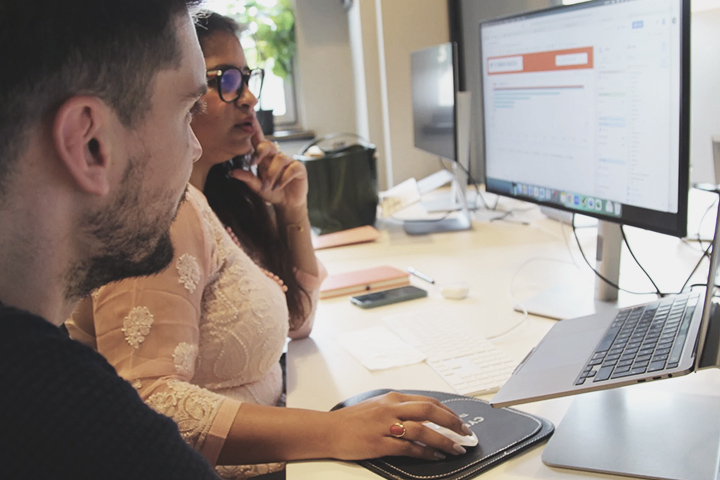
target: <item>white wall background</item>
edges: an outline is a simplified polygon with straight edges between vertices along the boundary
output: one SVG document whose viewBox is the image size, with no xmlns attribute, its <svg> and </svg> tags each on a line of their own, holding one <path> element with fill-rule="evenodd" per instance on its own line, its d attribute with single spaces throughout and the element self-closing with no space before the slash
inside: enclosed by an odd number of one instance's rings
<svg viewBox="0 0 720 480">
<path fill-rule="evenodd" d="M 446 0 L 355 0 L 349 12 L 344 11 L 340 0 L 296 0 L 298 48 L 297 72 L 301 125 L 320 136 L 334 132 L 352 131 L 358 133 L 377 145 L 380 189 L 384 189 L 410 177 L 421 178 L 439 169 L 437 157 L 425 153 L 413 147 L 410 84 L 410 51 L 449 41 L 448 18 Z"/>
<path fill-rule="evenodd" d="M 299 122 L 306 129 L 314 130 L 318 136 L 336 132 L 357 132 L 355 108 L 356 101 L 352 60 L 349 37 L 348 18 L 339 0 L 295 0 L 297 51 L 296 73 L 298 106 L 300 111 Z"/>
</svg>

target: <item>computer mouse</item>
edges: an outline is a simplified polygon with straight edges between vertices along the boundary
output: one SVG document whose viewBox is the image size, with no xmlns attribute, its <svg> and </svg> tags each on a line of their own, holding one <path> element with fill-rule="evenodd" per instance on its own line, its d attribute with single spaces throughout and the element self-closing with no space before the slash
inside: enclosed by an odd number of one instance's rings
<svg viewBox="0 0 720 480">
<path fill-rule="evenodd" d="M 448 438 L 454 442 L 462 446 L 469 447 L 473 447 L 478 445 L 478 440 L 477 436 L 473 433 L 472 435 L 464 436 L 444 427 L 438 425 L 432 422 L 425 422 L 424 425 L 432 429 Z"/>
<path fill-rule="evenodd" d="M 469 285 L 465 283 L 455 283 L 442 286 L 440 292 L 443 297 L 447 299 L 459 300 L 463 299 L 467 297 L 469 292 Z"/>
</svg>

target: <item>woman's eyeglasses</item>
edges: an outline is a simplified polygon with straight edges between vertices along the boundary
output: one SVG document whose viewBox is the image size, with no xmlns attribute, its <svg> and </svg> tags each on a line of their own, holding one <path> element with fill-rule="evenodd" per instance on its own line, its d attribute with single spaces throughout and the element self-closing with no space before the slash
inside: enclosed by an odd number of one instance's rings
<svg viewBox="0 0 720 480">
<path fill-rule="evenodd" d="M 217 79 L 217 90 L 221 100 L 227 103 L 233 103 L 241 96 L 244 86 L 247 86 L 249 90 L 256 98 L 260 98 L 264 76 L 264 69 L 256 69 L 243 71 L 235 67 L 227 67 L 220 69 L 207 71 L 207 79 Z"/>
</svg>

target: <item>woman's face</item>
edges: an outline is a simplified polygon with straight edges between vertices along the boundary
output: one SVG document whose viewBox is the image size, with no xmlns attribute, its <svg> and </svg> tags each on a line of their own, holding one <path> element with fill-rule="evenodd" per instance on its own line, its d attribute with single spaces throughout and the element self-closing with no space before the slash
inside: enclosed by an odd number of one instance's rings
<svg viewBox="0 0 720 480">
<path fill-rule="evenodd" d="M 218 94 L 216 81 L 210 80 L 208 93 L 204 97 L 206 111 L 195 116 L 191 125 L 203 149 L 203 154 L 198 163 L 208 167 L 226 161 L 236 156 L 248 153 L 253 149 L 251 139 L 255 132 L 252 122 L 255 114 L 254 110 L 257 100 L 245 86 L 240 97 L 233 103 L 227 103 L 221 100 Z M 203 47 L 206 67 L 207 70 L 223 69 L 227 67 L 247 68 L 244 53 L 238 39 L 233 33 L 218 32 L 205 39 Z"/>
</svg>

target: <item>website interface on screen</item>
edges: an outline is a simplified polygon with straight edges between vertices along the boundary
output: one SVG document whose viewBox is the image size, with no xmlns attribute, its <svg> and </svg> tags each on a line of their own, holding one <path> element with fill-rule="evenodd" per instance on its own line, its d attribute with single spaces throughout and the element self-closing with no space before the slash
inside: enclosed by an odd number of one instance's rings
<svg viewBox="0 0 720 480">
<path fill-rule="evenodd" d="M 678 197 L 681 67 L 681 2 L 677 0 L 612 0 L 564 8 L 482 24 L 481 35 L 486 173 L 488 188 L 517 196 L 611 217 L 621 217 L 624 204 L 674 214 L 678 209 Z"/>
</svg>

